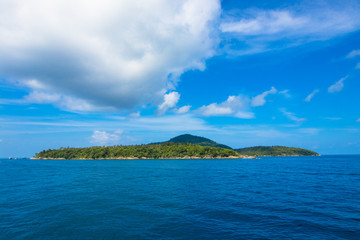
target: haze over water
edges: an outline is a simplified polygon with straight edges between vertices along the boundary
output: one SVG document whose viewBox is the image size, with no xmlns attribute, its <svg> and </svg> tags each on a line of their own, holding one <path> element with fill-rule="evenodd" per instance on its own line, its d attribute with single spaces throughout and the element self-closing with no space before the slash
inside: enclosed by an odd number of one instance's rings
<svg viewBox="0 0 360 240">
<path fill-rule="evenodd" d="M 355 155 L 341 156 L 299 157 L 276 157 L 255 159 L 217 160 L 93 160 L 89 161 L 65 160 L 0 160 L 0 239 L 360 239 L 360 155 Z"/>
</svg>

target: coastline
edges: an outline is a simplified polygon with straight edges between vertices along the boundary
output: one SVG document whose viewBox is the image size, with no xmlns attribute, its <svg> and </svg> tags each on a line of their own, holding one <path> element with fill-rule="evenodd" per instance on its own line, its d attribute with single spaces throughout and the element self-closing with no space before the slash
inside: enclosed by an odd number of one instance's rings
<svg viewBox="0 0 360 240">
<path fill-rule="evenodd" d="M 64 158 L 39 158 L 33 157 L 28 159 L 33 160 L 157 160 L 155 159 L 162 160 L 174 160 L 179 159 L 177 160 L 196 159 L 247 159 L 257 159 L 260 157 L 317 157 L 321 156 L 320 154 L 318 155 L 311 155 L 307 156 L 301 155 L 283 155 L 273 156 L 269 155 L 257 156 L 238 156 L 218 157 L 208 157 L 210 156 L 204 157 L 188 157 L 190 156 L 184 157 L 177 157 L 157 158 L 136 157 L 127 157 L 107 158 L 72 158 L 68 159 Z"/>
<path fill-rule="evenodd" d="M 40 158 L 32 157 L 31 160 L 151 160 L 149 159 L 153 160 L 154 158 L 149 158 L 143 157 L 137 158 L 139 157 L 127 157 L 107 158 L 75 158 L 71 159 L 59 158 Z M 189 159 L 256 159 L 256 157 L 252 156 L 230 156 L 226 157 L 177 157 L 159 158 L 155 158 L 160 160 L 184 159 L 184 160 Z"/>
</svg>

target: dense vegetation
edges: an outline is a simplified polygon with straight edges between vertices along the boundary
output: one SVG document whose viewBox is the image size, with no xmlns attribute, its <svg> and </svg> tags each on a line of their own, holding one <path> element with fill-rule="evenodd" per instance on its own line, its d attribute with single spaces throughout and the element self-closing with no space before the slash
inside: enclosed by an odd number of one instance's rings
<svg viewBox="0 0 360 240">
<path fill-rule="evenodd" d="M 187 143 L 196 144 L 202 146 L 220 147 L 221 148 L 232 149 L 232 148 L 226 145 L 222 144 L 220 144 L 207 138 L 203 137 L 196 136 L 189 134 L 184 134 L 173 138 L 166 142 L 179 143 Z"/>
<path fill-rule="evenodd" d="M 251 147 L 238 149 L 235 150 L 238 152 L 242 155 L 253 156 L 318 156 L 319 154 L 313 151 L 312 151 L 305 149 L 292 147 L 276 146 L 259 146 L 255 147 Z"/>
<path fill-rule="evenodd" d="M 164 158 L 162 159 L 171 158 L 185 158 L 189 157 L 202 158 L 212 158 L 221 157 L 240 156 L 237 152 L 233 150 L 215 147 L 205 146 L 200 146 L 195 144 L 183 143 L 164 143 L 160 144 L 141 145 L 121 146 L 94 147 L 82 148 L 62 148 L 55 150 L 45 150 L 35 155 L 35 158 L 52 158 L 75 159 L 102 159 L 106 158 L 110 159 L 123 158 L 144 158 L 155 159 Z"/>
<path fill-rule="evenodd" d="M 35 158 L 74 159 L 119 159 L 124 158 L 135 159 L 139 158 L 150 159 L 183 158 L 223 158 L 230 157 L 253 156 L 315 156 L 319 155 L 318 153 L 308 150 L 300 148 L 277 146 L 266 147 L 262 146 L 245 148 L 233 150 L 228 146 L 217 143 L 207 138 L 192 135 L 188 134 L 184 134 L 173 138 L 168 141 L 159 143 L 154 143 L 146 145 L 115 146 L 79 148 L 62 148 L 54 150 L 51 149 L 42 151 L 39 153 L 35 154 Z"/>
</svg>

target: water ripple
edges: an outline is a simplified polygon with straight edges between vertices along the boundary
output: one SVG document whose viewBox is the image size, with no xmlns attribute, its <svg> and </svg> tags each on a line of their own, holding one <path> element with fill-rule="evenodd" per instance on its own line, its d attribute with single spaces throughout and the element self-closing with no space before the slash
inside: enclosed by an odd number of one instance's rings
<svg viewBox="0 0 360 240">
<path fill-rule="evenodd" d="M 0 159 L 0 239 L 360 239 L 360 156 L 323 156 L 317 157 L 244 159 L 240 160 L 188 160 L 86 161 L 62 161 L 12 160 Z"/>
</svg>

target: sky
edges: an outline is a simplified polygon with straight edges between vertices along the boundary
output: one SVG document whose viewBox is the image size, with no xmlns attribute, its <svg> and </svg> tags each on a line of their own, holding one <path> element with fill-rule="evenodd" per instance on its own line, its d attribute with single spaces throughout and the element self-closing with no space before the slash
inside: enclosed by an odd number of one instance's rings
<svg viewBox="0 0 360 240">
<path fill-rule="evenodd" d="M 99 1 L 77 0 L 44 0 L 14 1 L 0 0 L 0 157 L 31 157 L 40 150 L 64 147 L 77 147 L 139 144 L 164 141 L 181 134 L 188 133 L 205 137 L 234 148 L 264 145 L 281 145 L 305 148 L 324 154 L 360 154 L 360 0 L 318 0 L 305 1 L 215 0 L 107 0 Z"/>
</svg>

